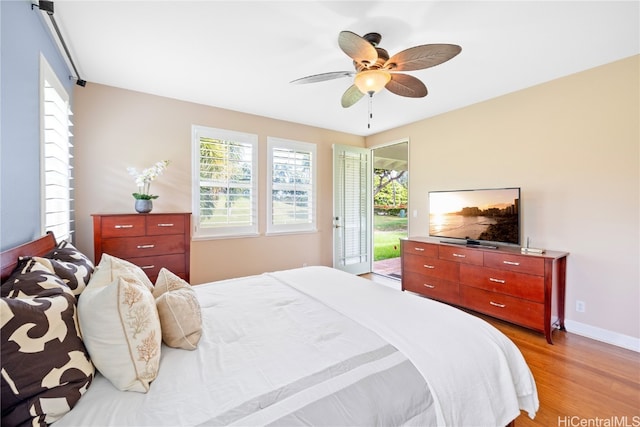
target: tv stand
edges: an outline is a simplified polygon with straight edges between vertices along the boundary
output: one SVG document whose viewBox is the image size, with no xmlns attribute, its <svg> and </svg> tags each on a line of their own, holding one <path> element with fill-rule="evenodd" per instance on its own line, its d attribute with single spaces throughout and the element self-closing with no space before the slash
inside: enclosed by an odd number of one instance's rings
<svg viewBox="0 0 640 427">
<path fill-rule="evenodd" d="M 469 246 L 464 242 L 453 244 L 435 242 L 427 238 L 416 237 L 401 240 L 402 274 L 402 290 L 407 291 L 507 321 L 543 333 L 551 345 L 553 328 L 564 329 L 566 267 L 567 252 L 547 251 L 542 254 L 522 254 L 519 247 L 502 247 L 489 249 L 482 246 Z"/>
</svg>

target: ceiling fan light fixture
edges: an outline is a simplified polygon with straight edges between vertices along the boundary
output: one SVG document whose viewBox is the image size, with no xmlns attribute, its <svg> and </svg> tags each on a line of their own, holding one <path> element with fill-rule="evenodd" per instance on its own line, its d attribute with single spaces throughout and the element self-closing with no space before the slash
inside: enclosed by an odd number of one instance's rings
<svg viewBox="0 0 640 427">
<path fill-rule="evenodd" d="M 371 95 L 378 92 L 384 88 L 391 78 L 391 74 L 388 71 L 376 69 L 378 70 L 367 70 L 359 72 L 355 75 L 354 83 L 362 93 Z"/>
</svg>

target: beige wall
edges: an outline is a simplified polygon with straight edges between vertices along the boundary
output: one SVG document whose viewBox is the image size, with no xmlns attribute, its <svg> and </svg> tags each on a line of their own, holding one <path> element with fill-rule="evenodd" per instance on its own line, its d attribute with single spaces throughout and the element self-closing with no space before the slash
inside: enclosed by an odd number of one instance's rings
<svg viewBox="0 0 640 427">
<path fill-rule="evenodd" d="M 640 334 L 640 278 L 639 274 L 640 200 L 639 146 L 640 142 L 639 56 L 630 58 L 366 138 L 367 147 L 403 138 L 409 138 L 410 184 L 410 212 L 409 235 L 416 236 L 428 234 L 428 191 L 436 190 L 515 186 L 522 187 L 523 237 L 531 237 L 531 246 L 570 252 L 567 275 L 567 326 L 595 331 L 599 328 L 629 337 L 637 345 Z M 575 311 L 576 299 L 586 302 L 586 311 L 582 314 Z"/>
<path fill-rule="evenodd" d="M 195 284 L 238 276 L 309 265 L 332 265 L 332 143 L 364 147 L 364 138 L 347 134 L 281 121 L 90 83 L 74 92 L 74 100 L 77 246 L 84 252 L 93 255 L 92 213 L 134 213 L 132 192 L 136 190 L 133 178 L 127 174 L 126 167 L 131 166 L 141 169 L 161 160 L 170 159 L 171 164 L 162 176 L 152 183 L 151 192 L 160 196 L 154 203 L 154 212 L 191 212 L 191 126 L 194 124 L 258 134 L 259 138 L 259 237 L 219 240 L 193 241 L 191 249 L 191 281 Z M 298 235 L 264 236 L 266 212 L 266 143 L 267 135 L 317 144 L 318 166 L 318 232 Z"/>
</svg>

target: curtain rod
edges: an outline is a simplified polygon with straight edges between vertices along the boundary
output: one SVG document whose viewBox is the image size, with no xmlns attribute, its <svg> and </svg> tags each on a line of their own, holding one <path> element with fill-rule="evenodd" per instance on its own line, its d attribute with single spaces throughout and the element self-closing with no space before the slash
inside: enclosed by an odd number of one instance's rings
<svg viewBox="0 0 640 427">
<path fill-rule="evenodd" d="M 53 1 L 45 0 L 40 0 L 38 4 L 31 4 L 31 8 L 38 7 L 38 9 L 47 13 L 54 28 L 60 42 L 75 73 L 77 77 L 76 82 L 77 85 L 84 87 L 86 86 L 86 81 L 81 78 L 65 42 L 60 31 L 56 21 L 53 15 L 54 13 L 54 6 Z"/>
</svg>

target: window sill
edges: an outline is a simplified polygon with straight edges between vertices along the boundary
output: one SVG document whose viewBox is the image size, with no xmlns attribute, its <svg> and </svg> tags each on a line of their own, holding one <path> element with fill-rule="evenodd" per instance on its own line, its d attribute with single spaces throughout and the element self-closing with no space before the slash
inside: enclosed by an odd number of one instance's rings
<svg viewBox="0 0 640 427">
<path fill-rule="evenodd" d="M 192 241 L 220 240 L 232 239 L 247 238 L 253 238 L 260 237 L 260 233 L 248 233 L 246 234 L 240 234 L 218 235 L 192 236 Z"/>
<path fill-rule="evenodd" d="M 313 234 L 318 233 L 318 229 L 314 229 L 310 230 L 306 230 L 288 231 L 270 231 L 265 233 L 265 236 L 273 236 L 288 235 L 309 234 Z"/>
</svg>

